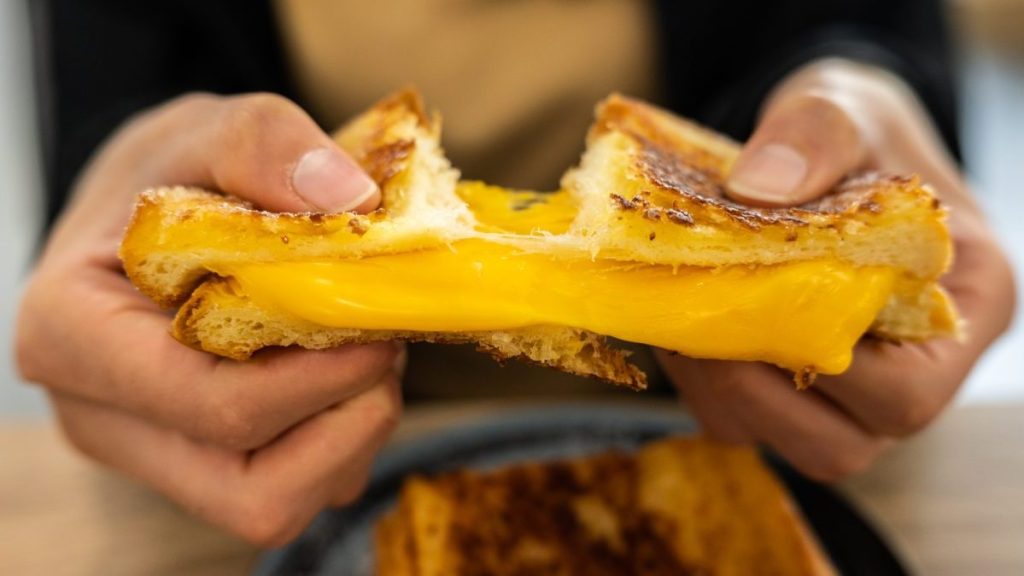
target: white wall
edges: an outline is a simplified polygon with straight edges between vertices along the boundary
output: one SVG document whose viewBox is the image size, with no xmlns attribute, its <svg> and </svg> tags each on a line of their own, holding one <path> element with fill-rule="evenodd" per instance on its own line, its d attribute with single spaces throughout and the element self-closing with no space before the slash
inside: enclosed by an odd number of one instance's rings
<svg viewBox="0 0 1024 576">
<path fill-rule="evenodd" d="M 40 200 L 39 158 L 32 85 L 31 64 L 28 48 L 29 36 L 25 1 L 0 1 L 0 418 L 11 415 L 28 416 L 45 414 L 45 403 L 40 392 L 17 382 L 14 373 L 11 349 L 11 340 L 17 299 L 37 234 L 37 217 Z"/>
<path fill-rule="evenodd" d="M 961 402 L 977 402 L 1015 399 L 1024 401 L 1024 275 L 1024 185 L 1024 97 L 1024 53 L 1011 57 L 1012 52 L 998 52 L 978 44 L 969 45 L 963 56 L 962 76 L 963 110 L 963 144 L 973 186 L 1013 262 L 1017 276 L 1018 311 L 1016 320 L 1009 333 L 991 349 L 976 368 L 961 394 Z"/>
</svg>

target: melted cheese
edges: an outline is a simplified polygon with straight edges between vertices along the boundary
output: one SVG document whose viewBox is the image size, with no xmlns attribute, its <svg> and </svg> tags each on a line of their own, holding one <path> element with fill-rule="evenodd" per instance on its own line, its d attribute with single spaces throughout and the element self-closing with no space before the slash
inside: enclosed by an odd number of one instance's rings
<svg viewBox="0 0 1024 576">
<path fill-rule="evenodd" d="M 854 344 L 867 330 L 893 290 L 895 271 L 884 268 L 859 268 L 837 261 L 811 261 L 760 267 L 733 266 L 716 269 L 646 265 L 589 259 L 565 260 L 546 255 L 519 253 L 516 249 L 479 240 L 465 240 L 447 248 L 342 261 L 235 265 L 216 271 L 230 279 L 232 288 L 262 306 L 273 307 L 322 326 L 376 330 L 451 331 L 503 330 L 542 325 L 567 326 L 676 351 L 693 357 L 766 361 L 794 370 L 809 366 L 826 375 L 842 372 L 850 363 Z"/>
<path fill-rule="evenodd" d="M 541 192 L 505 189 L 476 181 L 464 181 L 459 183 L 456 191 L 460 198 L 467 204 L 477 220 L 477 230 L 485 232 L 500 232 L 520 234 L 535 234 L 539 233 L 560 234 L 567 231 L 575 217 L 576 207 L 574 200 L 569 193 L 563 190 L 556 192 Z"/>
</svg>

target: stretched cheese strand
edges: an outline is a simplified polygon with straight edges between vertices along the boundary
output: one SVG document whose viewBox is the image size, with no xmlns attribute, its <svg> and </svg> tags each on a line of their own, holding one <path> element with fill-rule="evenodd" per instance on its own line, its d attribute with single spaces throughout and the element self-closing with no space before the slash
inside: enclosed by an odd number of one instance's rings
<svg viewBox="0 0 1024 576">
<path fill-rule="evenodd" d="M 603 260 L 562 260 L 539 254 L 523 254 L 515 249 L 478 240 L 466 240 L 448 248 L 351 260 L 234 265 L 215 272 L 230 278 L 233 289 L 262 306 L 273 307 L 322 326 L 374 330 L 455 331 L 503 330 L 539 325 L 557 325 L 583 329 L 625 340 L 674 350 L 693 357 L 766 361 L 795 370 L 810 366 L 825 374 L 840 373 L 848 367 L 856 341 L 865 333 L 892 292 L 896 272 L 886 268 L 860 268 L 836 261 L 811 261 L 759 267 L 734 266 L 716 269 L 643 265 Z"/>
</svg>

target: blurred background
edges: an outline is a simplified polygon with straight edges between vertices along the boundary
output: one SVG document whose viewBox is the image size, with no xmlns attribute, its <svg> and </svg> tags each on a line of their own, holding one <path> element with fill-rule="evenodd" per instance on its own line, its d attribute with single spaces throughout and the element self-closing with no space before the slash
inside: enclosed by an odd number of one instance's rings
<svg viewBox="0 0 1024 576">
<path fill-rule="evenodd" d="M 1024 266 L 1024 67 L 1024 0 L 955 0 L 948 5 L 960 37 L 961 120 L 967 172 L 1019 274 Z M 14 368 L 11 347 L 17 302 L 39 240 L 41 183 L 29 31 L 25 3 L 0 1 L 0 419 L 40 418 L 48 413 L 41 392 L 18 381 Z M 983 358 L 957 400 L 962 403 L 988 403 L 1024 400 L 1024 327 L 1019 320 L 1008 334 Z M 1024 302 L 1024 282 L 1018 282 L 1018 300 Z"/>
</svg>

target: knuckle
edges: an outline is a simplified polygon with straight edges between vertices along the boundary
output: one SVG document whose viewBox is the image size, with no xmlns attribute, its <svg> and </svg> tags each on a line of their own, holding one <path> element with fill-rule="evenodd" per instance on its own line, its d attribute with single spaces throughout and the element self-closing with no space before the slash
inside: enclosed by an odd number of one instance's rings
<svg viewBox="0 0 1024 576">
<path fill-rule="evenodd" d="M 211 93 L 195 91 L 186 93 L 176 97 L 171 100 L 165 105 L 164 109 L 169 111 L 180 112 L 192 112 L 198 109 L 204 109 L 216 105 L 222 101 L 223 97 Z"/>
<path fill-rule="evenodd" d="M 284 97 L 271 94 L 260 93 L 235 98 L 230 102 L 223 120 L 223 126 L 224 134 L 231 143 L 242 145 L 247 141 L 259 141 L 266 138 L 270 127 L 277 123 L 280 118 L 294 112 L 297 107 Z"/>
<path fill-rule="evenodd" d="M 253 449 L 262 444 L 262 439 L 259 428 L 246 403 L 233 394 L 221 392 L 208 394 L 198 413 L 195 434 L 200 438 L 226 448 L 239 451 Z"/>
<path fill-rule="evenodd" d="M 345 506 L 355 501 L 365 490 L 369 482 L 370 474 L 370 469 L 366 468 L 353 473 L 330 501 L 331 506 Z"/>
<path fill-rule="evenodd" d="M 223 97 L 214 94 L 202 92 L 188 92 L 172 99 L 161 105 L 141 111 L 131 116 L 124 126 L 133 127 L 137 130 L 145 132 L 149 129 L 156 129 L 162 132 L 161 128 L 179 125 L 185 119 L 200 115 L 205 111 L 214 109 L 223 101 Z"/>
<path fill-rule="evenodd" d="M 748 397 L 752 392 L 753 388 L 764 384 L 763 375 L 756 371 L 758 367 L 752 364 L 748 365 L 731 362 L 722 362 L 715 364 L 710 374 L 710 380 L 716 391 L 716 395 L 723 398 L 738 399 Z"/>
<path fill-rule="evenodd" d="M 898 438 L 909 436 L 921 430 L 933 421 L 940 413 L 944 405 L 943 391 L 946 386 L 936 386 L 935 380 L 916 369 L 910 364 L 897 362 L 895 358 L 891 358 L 893 369 L 889 376 L 894 384 L 890 386 L 885 405 L 878 408 L 868 425 L 875 433 Z"/>
<path fill-rule="evenodd" d="M 291 505 L 283 498 L 255 491 L 239 502 L 228 528 L 249 542 L 263 548 L 274 548 L 286 544 L 299 535 L 304 527 L 304 522 Z"/>
<path fill-rule="evenodd" d="M 819 138 L 827 137 L 834 141 L 857 143 L 860 139 L 860 128 L 848 104 L 838 100 L 836 95 L 827 92 L 811 91 L 802 95 L 798 101 L 800 113 L 807 119 L 807 126 L 816 128 L 814 134 Z M 826 127 L 828 131 L 823 131 L 821 127 Z"/>
<path fill-rule="evenodd" d="M 92 460 L 97 460 L 97 454 L 94 446 L 83 438 L 80 434 L 62 420 L 61 425 L 62 434 L 64 438 L 71 447 L 80 454 Z"/>
<path fill-rule="evenodd" d="M 397 374 L 400 368 L 404 353 L 391 343 L 375 342 L 375 343 L 347 345 L 334 351 L 337 355 L 337 360 L 344 363 L 343 369 L 340 373 L 345 381 L 352 382 L 378 381 L 383 382 L 388 373 Z"/>
<path fill-rule="evenodd" d="M 382 435 L 390 434 L 398 425 L 402 408 L 402 403 L 397 381 L 390 378 L 388 382 L 384 383 L 382 388 L 363 406 L 363 416 L 370 425 Z"/>
<path fill-rule="evenodd" d="M 233 103 L 241 109 L 250 113 L 258 117 L 272 117 L 284 113 L 289 113 L 297 109 L 296 105 L 292 101 L 285 97 L 277 94 L 266 92 L 258 92 L 241 96 L 235 97 Z"/>
<path fill-rule="evenodd" d="M 38 346 L 32 342 L 30 337 L 26 335 L 23 322 L 19 322 L 19 326 L 15 335 L 14 350 L 15 362 L 18 374 L 22 379 L 28 382 L 40 382 L 43 378 L 43 373 L 42 369 L 43 363 L 39 361 L 37 352 Z"/>
<path fill-rule="evenodd" d="M 78 421 L 61 410 L 58 402 L 55 402 L 57 418 L 62 435 L 66 442 L 76 451 L 89 459 L 98 461 L 100 460 L 98 446 L 93 442 L 89 442 L 89 435 L 84 433 Z"/>
<path fill-rule="evenodd" d="M 273 149 L 273 144 L 286 136 L 294 123 L 293 119 L 298 107 L 283 97 L 270 94 L 254 94 L 231 99 L 222 114 L 217 127 L 220 148 L 230 153 L 232 161 L 218 164 L 214 171 L 214 176 L 221 188 L 227 191 L 243 189 L 256 178 L 263 178 L 275 163 L 266 157 L 267 151 Z"/>
<path fill-rule="evenodd" d="M 746 382 L 743 375 L 734 370 L 722 369 L 724 370 L 714 370 L 711 375 L 711 381 L 720 396 L 725 397 L 735 396 L 742 393 L 746 388 Z"/>
<path fill-rule="evenodd" d="M 830 119 L 841 120 L 847 117 L 846 110 L 829 92 L 821 90 L 810 90 L 800 96 L 800 102 L 805 112 L 817 117 Z"/>
<path fill-rule="evenodd" d="M 66 425 L 62 424 L 62 429 L 64 438 L 73 449 L 90 460 L 99 461 L 99 453 L 96 446 L 76 431 L 70 428 Z"/>
<path fill-rule="evenodd" d="M 115 141 L 120 142 L 124 149 L 152 146 L 152 140 L 166 141 L 168 135 L 180 130 L 182 126 L 192 125 L 196 117 L 202 117 L 215 110 L 223 100 L 223 97 L 208 93 L 198 92 L 191 92 L 176 97 L 162 104 L 135 112 L 129 116 L 120 124 Z"/>
<path fill-rule="evenodd" d="M 1002 301 L 1004 313 L 997 315 L 993 338 L 1006 331 L 1011 324 L 1020 303 L 1017 300 L 1018 289 L 1013 267 L 1006 253 L 1000 247 L 996 246 L 991 249 L 993 271 L 991 284 L 994 288 L 995 293 L 990 301 L 998 303 Z"/>
<path fill-rule="evenodd" d="M 886 433 L 897 436 L 907 436 L 919 432 L 932 422 L 941 413 L 941 404 L 927 395 L 919 392 L 914 392 L 906 395 L 894 409 L 887 423 Z"/>
<path fill-rule="evenodd" d="M 718 418 L 704 418 L 698 417 L 702 429 L 710 439 L 720 443 L 735 445 L 747 445 L 752 443 L 752 438 L 739 426 L 733 422 L 728 421 L 724 421 Z"/>
<path fill-rule="evenodd" d="M 803 472 L 815 480 L 823 482 L 834 482 L 866 472 L 872 465 L 879 455 L 879 451 L 871 448 L 861 448 L 859 449 L 835 450 L 827 451 L 823 456 L 805 466 L 801 467 Z"/>
<path fill-rule="evenodd" d="M 41 345 L 39 330 L 40 323 L 38 303 L 45 301 L 45 294 L 39 297 L 38 302 L 35 296 L 40 289 L 37 280 L 32 282 L 26 289 L 25 296 L 20 305 L 16 322 L 13 351 L 15 364 L 18 374 L 24 381 L 40 383 L 46 378 L 46 368 L 50 363 L 47 358 L 47 346 Z"/>
</svg>

